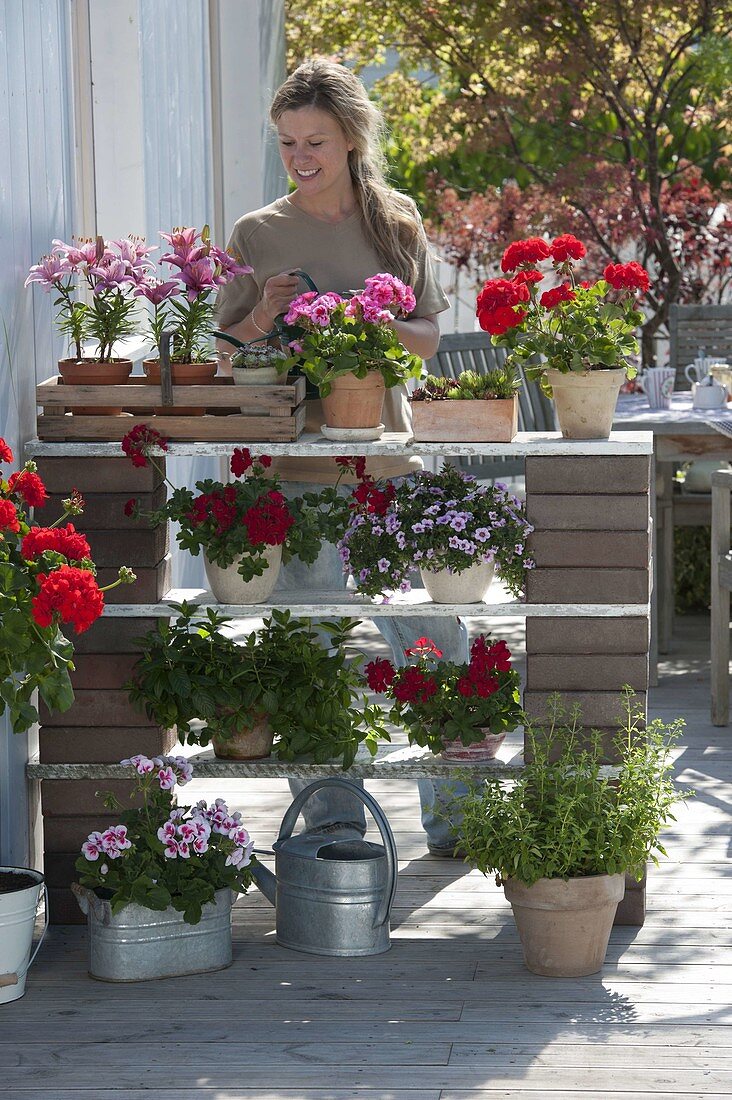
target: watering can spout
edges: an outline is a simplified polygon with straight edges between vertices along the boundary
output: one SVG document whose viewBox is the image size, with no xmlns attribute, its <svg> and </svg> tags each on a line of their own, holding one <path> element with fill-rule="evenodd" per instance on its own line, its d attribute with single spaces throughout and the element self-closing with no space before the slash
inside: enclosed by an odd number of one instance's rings
<svg viewBox="0 0 732 1100">
<path fill-rule="evenodd" d="M 257 886 L 271 904 L 275 906 L 276 900 L 276 879 L 274 874 L 258 860 L 256 859 L 252 861 L 251 868 L 252 874 Z"/>
</svg>

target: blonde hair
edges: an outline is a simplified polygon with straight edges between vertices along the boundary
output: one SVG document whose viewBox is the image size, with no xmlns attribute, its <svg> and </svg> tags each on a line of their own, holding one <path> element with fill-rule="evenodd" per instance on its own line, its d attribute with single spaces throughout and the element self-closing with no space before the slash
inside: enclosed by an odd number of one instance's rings
<svg viewBox="0 0 732 1100">
<path fill-rule="evenodd" d="M 284 112 L 311 106 L 327 112 L 337 121 L 346 139 L 353 147 L 348 156 L 351 179 L 362 218 L 366 239 L 390 273 L 413 285 L 416 277 L 415 241 L 426 250 L 427 243 L 414 200 L 388 186 L 385 176 L 386 161 L 383 152 L 384 120 L 379 110 L 369 99 L 364 85 L 350 70 L 329 60 L 316 58 L 301 65 L 288 77 L 275 94 L 270 111 L 271 121 L 276 124 Z"/>
</svg>

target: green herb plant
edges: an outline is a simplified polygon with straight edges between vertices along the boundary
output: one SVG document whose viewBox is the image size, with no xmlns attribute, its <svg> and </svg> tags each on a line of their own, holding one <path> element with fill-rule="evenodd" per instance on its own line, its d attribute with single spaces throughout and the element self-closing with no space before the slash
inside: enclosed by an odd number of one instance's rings
<svg viewBox="0 0 732 1100">
<path fill-rule="evenodd" d="M 530 725 L 525 726 L 531 758 L 515 780 L 490 779 L 456 801 L 463 816 L 458 839 L 468 861 L 484 874 L 495 874 L 498 885 L 511 878 L 530 886 L 541 878 L 561 879 L 628 872 L 639 880 L 648 861 L 658 864 L 658 854 L 667 854 L 659 839 L 662 829 L 675 819 L 671 808 L 688 793 L 678 791 L 671 778 L 671 750 L 685 724 L 680 718 L 668 725 L 657 719 L 643 729 L 643 715 L 628 687 L 623 696 L 623 716 L 614 742 L 617 758 L 611 774 L 605 774 L 600 734 L 594 731 L 587 748 L 576 710 L 567 719 L 558 694 L 550 697 L 548 729 L 538 731 Z"/>
<path fill-rule="evenodd" d="M 413 402 L 422 402 L 450 400 L 474 400 L 511 399 L 521 386 L 521 382 L 515 371 L 508 367 L 497 367 L 482 375 L 473 370 L 462 371 L 456 378 L 450 378 L 428 375 L 410 396 Z"/>
</svg>

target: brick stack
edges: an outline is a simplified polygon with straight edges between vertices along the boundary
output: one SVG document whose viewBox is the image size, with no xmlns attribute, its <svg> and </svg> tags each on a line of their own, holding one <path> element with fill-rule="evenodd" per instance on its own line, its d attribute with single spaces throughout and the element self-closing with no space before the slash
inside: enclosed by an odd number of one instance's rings
<svg viewBox="0 0 732 1100">
<path fill-rule="evenodd" d="M 650 460 L 649 456 L 526 458 L 527 517 L 535 529 L 529 543 L 537 568 L 528 574 L 527 601 L 531 603 L 647 603 L 650 598 Z M 622 709 L 622 685 L 629 684 L 635 691 L 638 704 L 646 708 L 648 677 L 649 620 L 647 615 L 621 618 L 527 618 L 527 673 L 524 708 L 540 726 L 551 692 L 560 692 L 567 710 L 579 704 L 584 726 L 601 730 L 609 762 L 613 762 L 612 741 Z M 643 924 L 645 889 L 633 882 L 618 910 L 617 923 Z"/>
<path fill-rule="evenodd" d="M 105 597 L 108 603 L 156 603 L 170 586 L 170 563 L 167 525 L 152 529 L 124 515 L 124 503 L 134 495 L 145 512 L 161 506 L 166 496 L 160 473 L 151 468 L 133 468 L 126 458 L 38 458 L 39 471 L 51 497 L 38 519 L 50 524 L 63 511 L 61 501 L 77 487 L 86 501 L 83 515 L 72 521 L 87 536 L 102 586 L 114 580 L 121 565 L 130 566 L 137 575 L 137 583 L 116 588 Z M 40 763 L 112 763 L 137 752 L 153 755 L 170 750 L 174 739 L 131 705 L 123 688 L 137 657 L 133 640 L 154 626 L 154 618 L 101 618 L 82 636 L 71 635 L 75 648 L 73 683 L 76 699 L 71 709 L 63 713 L 51 713 L 41 705 Z M 97 790 L 112 790 L 128 805 L 131 784 L 126 781 L 43 779 L 41 793 L 44 827 L 44 867 L 49 887 L 51 920 L 55 923 L 70 923 L 85 920 L 68 887 L 75 877 L 74 862 L 89 831 L 105 828 L 118 818 L 96 796 Z"/>
</svg>

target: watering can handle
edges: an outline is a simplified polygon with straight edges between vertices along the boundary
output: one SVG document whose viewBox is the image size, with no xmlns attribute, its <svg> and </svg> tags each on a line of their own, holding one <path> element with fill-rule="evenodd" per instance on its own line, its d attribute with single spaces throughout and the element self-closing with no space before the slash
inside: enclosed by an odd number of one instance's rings
<svg viewBox="0 0 732 1100">
<path fill-rule="evenodd" d="M 349 780 L 333 777 L 315 781 L 297 795 L 286 812 L 281 824 L 278 841 L 284 840 L 290 837 L 302 809 L 311 796 L 325 787 L 336 785 L 350 792 L 369 809 L 379 829 L 385 847 L 389 885 L 374 922 L 374 927 L 379 927 L 387 921 L 397 888 L 397 850 L 393 834 L 385 815 L 377 802 L 368 792 Z"/>
<path fill-rule="evenodd" d="M 25 967 L 18 971 L 15 976 L 16 982 L 10 984 L 16 984 L 27 972 L 34 961 L 39 951 L 48 930 L 50 919 L 48 889 L 44 880 L 42 894 L 39 894 L 38 903 L 36 909 L 36 914 L 42 897 L 44 900 L 44 926 L 39 939 Z"/>
<path fill-rule="evenodd" d="M 240 350 L 245 350 L 252 345 L 280 336 L 281 332 L 277 323 L 275 321 L 275 327 L 269 332 L 254 340 L 244 342 L 226 333 L 216 329 L 212 334 L 215 339 L 222 340 L 229 343 Z M 292 275 L 296 275 L 305 282 L 309 290 L 318 294 L 318 288 L 310 276 L 304 271 L 298 269 L 289 273 Z"/>
</svg>

